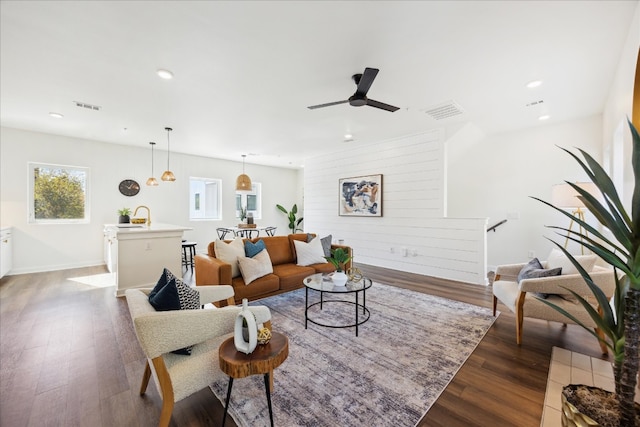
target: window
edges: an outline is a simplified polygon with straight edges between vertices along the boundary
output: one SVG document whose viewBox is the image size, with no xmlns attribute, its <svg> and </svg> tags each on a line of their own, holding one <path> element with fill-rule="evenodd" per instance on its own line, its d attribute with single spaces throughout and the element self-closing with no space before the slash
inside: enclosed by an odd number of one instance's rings
<svg viewBox="0 0 640 427">
<path fill-rule="evenodd" d="M 236 192 L 236 217 L 240 218 L 242 209 L 246 208 L 247 214 L 251 213 L 255 219 L 261 219 L 261 183 L 252 183 L 252 190 L 248 192 Z"/>
<path fill-rule="evenodd" d="M 190 177 L 190 192 L 189 196 L 190 212 L 190 220 L 221 220 L 221 179 L 204 178 Z"/>
<path fill-rule="evenodd" d="M 32 163 L 28 163 L 29 173 L 29 223 L 88 223 L 90 219 L 89 210 L 89 168 L 59 165 Z"/>
</svg>

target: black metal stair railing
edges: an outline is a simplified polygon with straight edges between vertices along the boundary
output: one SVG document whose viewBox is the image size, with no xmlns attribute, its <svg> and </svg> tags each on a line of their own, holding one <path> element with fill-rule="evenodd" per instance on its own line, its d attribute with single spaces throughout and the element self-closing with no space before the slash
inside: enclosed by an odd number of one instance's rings
<svg viewBox="0 0 640 427">
<path fill-rule="evenodd" d="M 494 231 L 495 233 L 496 228 L 503 224 L 507 222 L 507 219 L 503 219 L 503 220 L 495 224 L 487 229 L 487 232 Z"/>
</svg>

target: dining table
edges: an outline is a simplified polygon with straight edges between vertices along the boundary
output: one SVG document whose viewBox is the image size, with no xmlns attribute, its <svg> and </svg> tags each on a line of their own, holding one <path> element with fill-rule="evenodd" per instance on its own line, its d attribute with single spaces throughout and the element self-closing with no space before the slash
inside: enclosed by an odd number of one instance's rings
<svg viewBox="0 0 640 427">
<path fill-rule="evenodd" d="M 236 226 L 224 227 L 230 230 L 234 233 L 236 237 L 239 236 L 245 238 L 252 238 L 260 236 L 260 232 L 264 232 L 269 226 L 262 226 L 256 225 L 256 227 L 248 228 L 244 228 Z"/>
</svg>

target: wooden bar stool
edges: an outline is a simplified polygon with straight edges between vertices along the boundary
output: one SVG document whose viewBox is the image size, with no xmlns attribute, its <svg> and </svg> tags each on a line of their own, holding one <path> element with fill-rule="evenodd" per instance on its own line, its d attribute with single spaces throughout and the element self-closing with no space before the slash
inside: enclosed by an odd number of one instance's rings
<svg viewBox="0 0 640 427">
<path fill-rule="evenodd" d="M 183 241 L 182 244 L 182 265 L 187 269 L 191 266 L 192 273 L 194 266 L 194 259 L 196 252 L 196 248 L 197 242 L 193 242 Z"/>
</svg>

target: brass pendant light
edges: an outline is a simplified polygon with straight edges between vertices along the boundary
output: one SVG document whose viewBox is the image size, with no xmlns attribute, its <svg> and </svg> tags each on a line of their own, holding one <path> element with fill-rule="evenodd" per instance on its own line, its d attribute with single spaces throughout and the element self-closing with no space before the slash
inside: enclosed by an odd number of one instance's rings
<svg viewBox="0 0 640 427">
<path fill-rule="evenodd" d="M 149 186 L 158 186 L 158 182 L 154 176 L 154 147 L 156 143 L 154 142 L 149 142 L 152 148 L 152 166 L 152 170 L 151 177 L 146 181 L 146 185 Z"/>
<path fill-rule="evenodd" d="M 172 171 L 171 171 L 169 166 L 170 152 L 170 139 L 169 135 L 172 130 L 172 128 L 168 127 L 164 127 L 167 132 L 167 138 L 168 142 L 167 149 L 167 170 L 165 170 L 161 177 L 162 182 L 163 181 L 170 181 L 172 182 L 176 180 L 176 178 Z"/>
<path fill-rule="evenodd" d="M 245 159 L 246 155 L 242 154 L 243 162 L 243 173 L 237 177 L 236 184 L 236 191 L 251 191 L 252 187 L 251 178 L 250 180 L 249 176 L 244 173 Z"/>
</svg>

